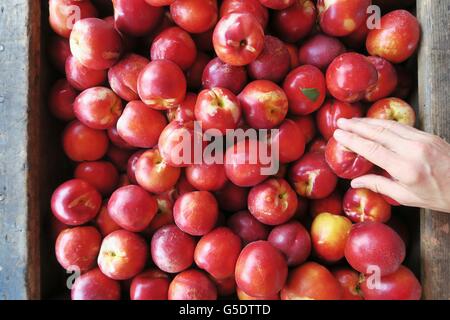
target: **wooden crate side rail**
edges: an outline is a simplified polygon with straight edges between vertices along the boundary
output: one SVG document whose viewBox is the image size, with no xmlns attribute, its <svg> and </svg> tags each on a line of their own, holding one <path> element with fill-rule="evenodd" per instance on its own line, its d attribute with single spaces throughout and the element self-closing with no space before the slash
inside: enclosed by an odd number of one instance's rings
<svg viewBox="0 0 450 320">
<path fill-rule="evenodd" d="M 419 82 L 418 86 L 419 94 L 419 120 L 421 128 L 426 131 L 440 136 L 450 142 L 450 96 L 449 92 L 450 86 L 450 2 L 446 0 L 417 0 L 417 13 L 422 29 L 422 41 L 419 53 L 418 70 Z M 445 214 L 428 210 L 422 210 L 420 227 L 421 274 L 423 289 L 424 299 L 450 299 L 450 214 Z"/>
<path fill-rule="evenodd" d="M 0 84 L 0 244 L 0 299 L 36 299 L 40 297 L 40 247 L 39 242 L 40 236 L 39 201 L 36 178 L 40 173 L 32 170 L 38 159 L 35 158 L 38 135 L 36 126 L 40 108 L 40 84 L 39 79 L 40 57 L 40 1 L 16 0 L 0 0 L 0 73 L 2 77 Z"/>
</svg>

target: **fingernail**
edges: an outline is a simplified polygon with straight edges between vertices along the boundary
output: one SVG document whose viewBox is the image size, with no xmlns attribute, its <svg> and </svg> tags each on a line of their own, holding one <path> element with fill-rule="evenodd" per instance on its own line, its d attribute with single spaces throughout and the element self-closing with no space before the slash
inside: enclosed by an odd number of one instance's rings
<svg viewBox="0 0 450 320">
<path fill-rule="evenodd" d="M 363 188 L 364 186 L 361 182 L 357 180 L 353 180 L 352 182 L 351 180 L 351 187 L 356 189 L 357 188 Z"/>
<path fill-rule="evenodd" d="M 340 127 L 346 126 L 348 123 L 349 122 L 348 119 L 345 118 L 341 118 L 337 120 L 337 125 Z"/>
<path fill-rule="evenodd" d="M 346 132 L 342 130 L 338 129 L 336 131 L 335 129 L 334 135 L 333 135 L 335 139 L 339 141 L 340 140 L 345 138 L 346 134 Z"/>
</svg>

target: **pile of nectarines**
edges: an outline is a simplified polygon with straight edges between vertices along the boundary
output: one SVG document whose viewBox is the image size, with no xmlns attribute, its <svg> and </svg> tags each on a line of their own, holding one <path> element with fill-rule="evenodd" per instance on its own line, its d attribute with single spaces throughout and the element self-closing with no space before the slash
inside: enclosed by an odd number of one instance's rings
<svg viewBox="0 0 450 320">
<path fill-rule="evenodd" d="M 412 88 L 412 74 L 407 62 L 417 50 L 420 31 L 418 21 L 409 11 L 411 1 L 326 0 L 49 0 L 50 25 L 55 34 L 48 43 L 49 59 L 61 77 L 50 90 L 49 107 L 54 117 L 67 124 L 62 134 L 62 147 L 74 170 L 74 178 L 57 187 L 51 199 L 56 256 L 62 268 L 80 272 L 71 289 L 72 299 L 215 299 L 219 297 L 246 299 L 420 299 L 421 287 L 414 274 L 403 264 L 408 246 L 406 227 L 396 215 L 394 200 L 368 190 L 349 188 L 349 180 L 370 173 L 389 175 L 361 156 L 344 147 L 333 138 L 338 119 L 360 117 L 394 120 L 410 126 L 415 125 L 415 113 L 406 100 Z M 188 137 L 188 146 L 201 151 L 208 149 L 213 142 L 206 139 L 197 144 L 197 124 L 222 136 L 235 129 L 275 130 L 266 140 L 246 139 L 234 143 L 215 156 L 225 161 L 209 163 L 196 161 L 194 155 L 180 150 L 179 145 Z M 249 151 L 270 149 L 278 144 L 279 171 L 271 175 L 263 174 L 264 161 Z M 381 5 L 382 15 L 378 17 L 372 5 Z"/>
</svg>

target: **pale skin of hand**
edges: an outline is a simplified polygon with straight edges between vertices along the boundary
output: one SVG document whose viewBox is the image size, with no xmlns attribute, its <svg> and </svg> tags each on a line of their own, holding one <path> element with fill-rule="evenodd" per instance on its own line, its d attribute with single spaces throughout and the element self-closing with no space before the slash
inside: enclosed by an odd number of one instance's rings
<svg viewBox="0 0 450 320">
<path fill-rule="evenodd" d="M 401 124 L 394 121 L 356 118 L 352 119 L 338 119 L 338 128 L 334 134 L 335 139 L 344 146 L 362 156 L 374 164 L 387 171 L 393 179 L 371 174 L 354 179 L 351 183 L 352 188 L 365 188 L 390 197 L 403 205 L 424 208 L 450 213 L 450 144 L 438 137 Z"/>
</svg>

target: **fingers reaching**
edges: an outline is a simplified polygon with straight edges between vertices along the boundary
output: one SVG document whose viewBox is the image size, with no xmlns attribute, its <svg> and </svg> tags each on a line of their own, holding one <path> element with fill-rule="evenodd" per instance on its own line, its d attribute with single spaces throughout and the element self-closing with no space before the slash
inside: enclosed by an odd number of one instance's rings
<svg viewBox="0 0 450 320">
<path fill-rule="evenodd" d="M 396 182 L 392 180 L 382 176 L 374 175 L 366 175 L 352 180 L 351 184 L 352 188 L 363 188 L 368 189 L 374 192 L 390 197 L 395 200 L 401 204 L 406 205 L 412 205 L 411 200 L 411 196 L 407 190 L 403 186 Z"/>
<path fill-rule="evenodd" d="M 380 144 L 384 146 L 390 150 L 401 153 L 407 145 L 409 140 L 407 140 L 402 136 L 388 128 L 388 126 L 382 126 L 375 124 L 369 123 L 363 119 L 339 119 L 338 126 L 342 129 L 346 131 L 354 133 L 359 136 L 364 138 L 375 142 Z"/>
<path fill-rule="evenodd" d="M 384 128 L 401 137 L 408 140 L 412 140 L 414 141 L 426 137 L 428 134 L 409 126 L 400 123 L 396 121 L 370 118 L 355 118 L 351 119 L 339 119 L 337 124 L 340 129 L 352 131 L 355 123 L 359 123 Z"/>
<path fill-rule="evenodd" d="M 405 169 L 402 164 L 402 160 L 397 154 L 378 143 L 364 138 L 356 134 L 338 129 L 334 134 L 334 138 L 345 147 L 362 156 L 374 164 L 384 169 L 392 176 L 396 177 L 397 174 L 402 174 L 401 170 Z"/>
</svg>

